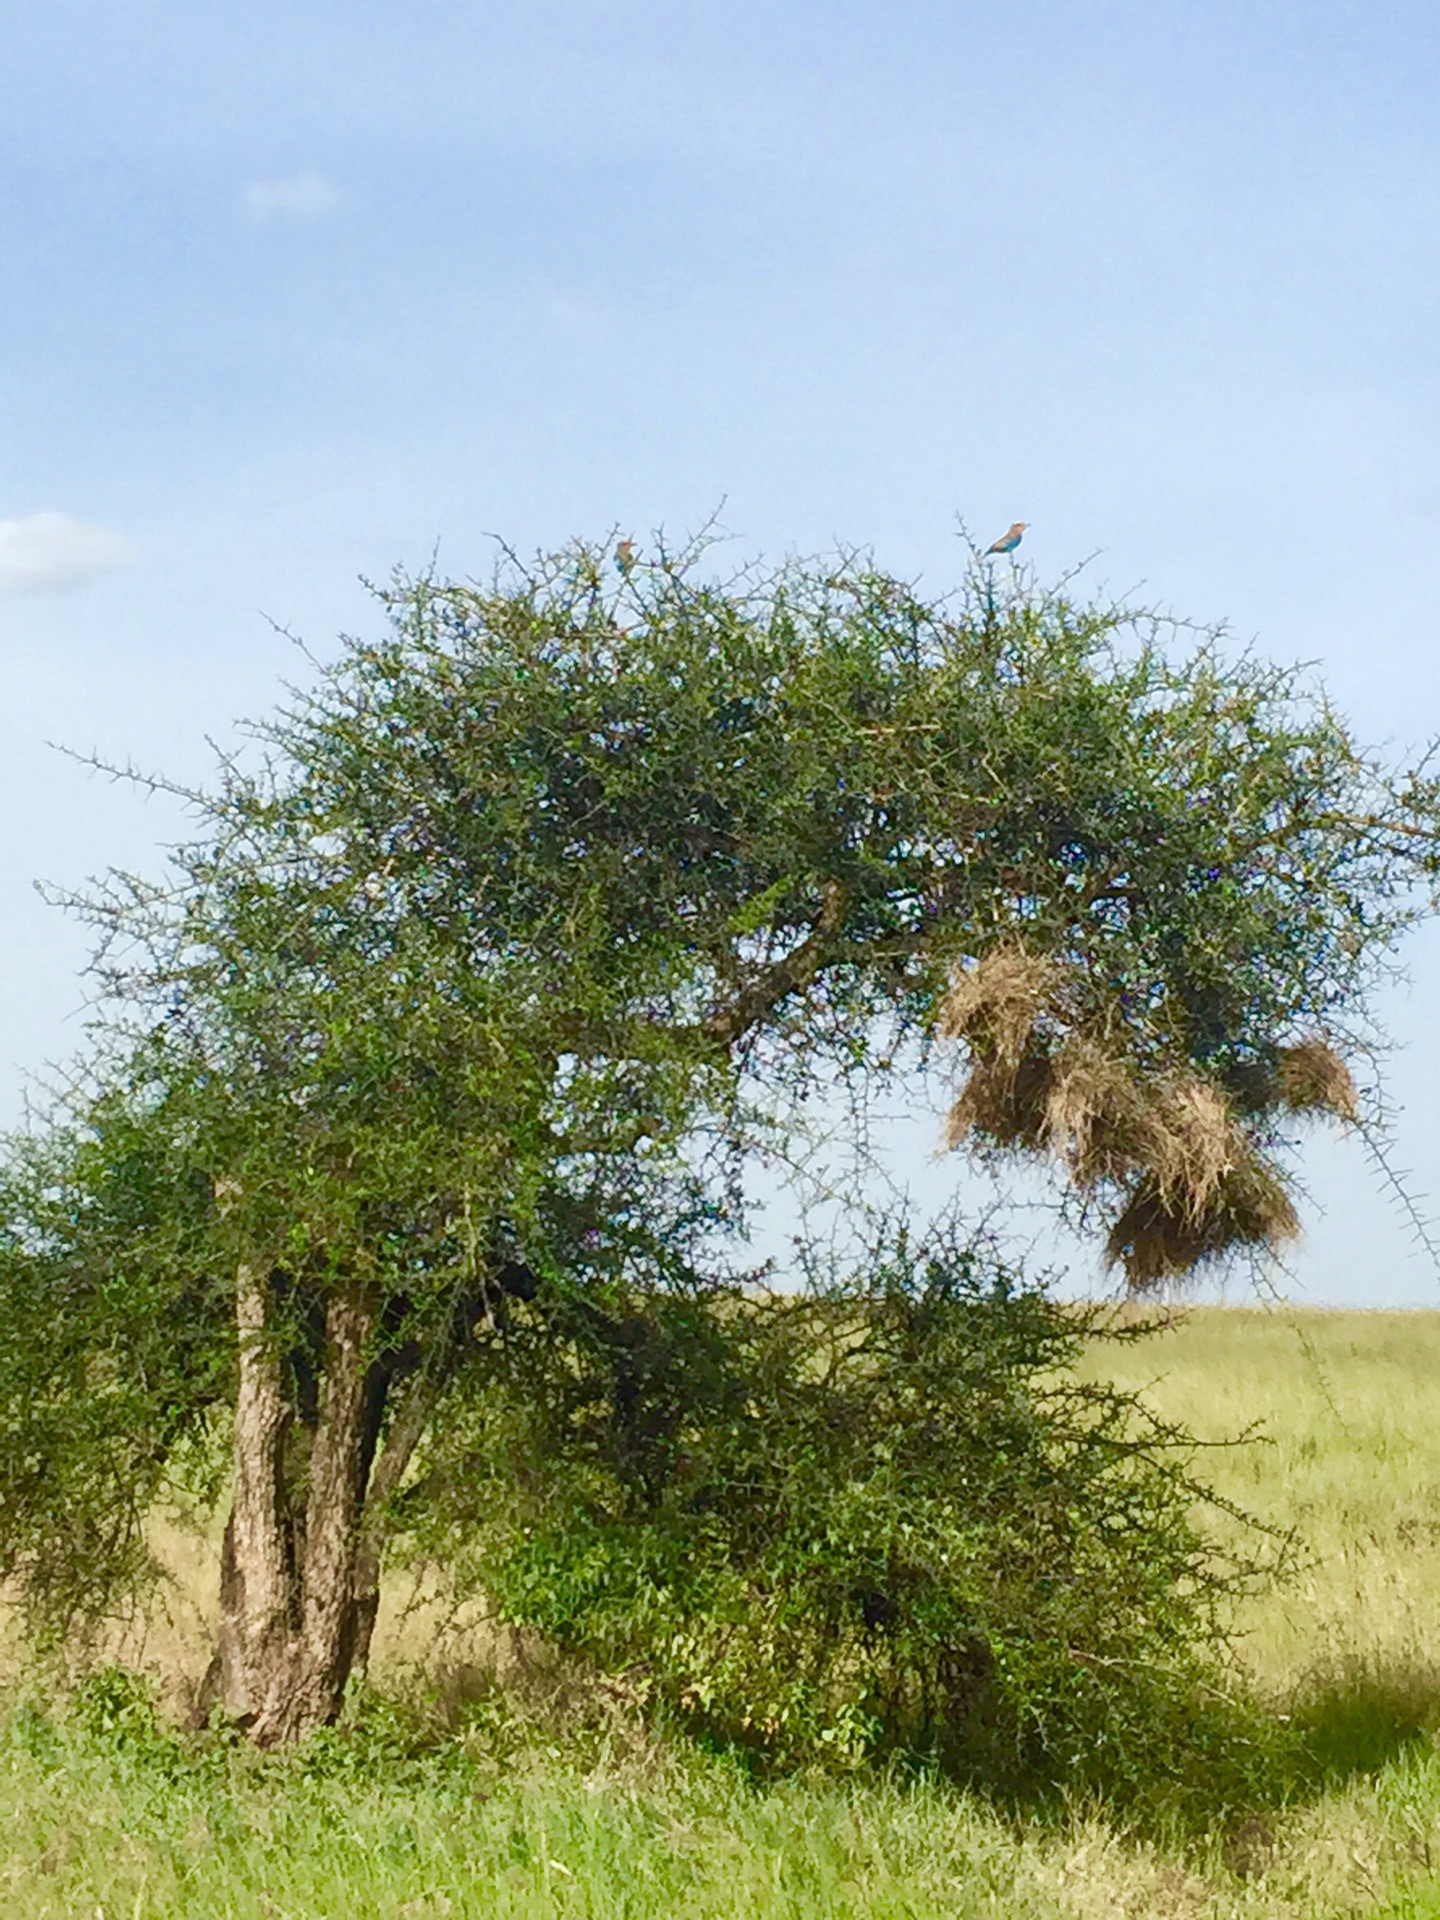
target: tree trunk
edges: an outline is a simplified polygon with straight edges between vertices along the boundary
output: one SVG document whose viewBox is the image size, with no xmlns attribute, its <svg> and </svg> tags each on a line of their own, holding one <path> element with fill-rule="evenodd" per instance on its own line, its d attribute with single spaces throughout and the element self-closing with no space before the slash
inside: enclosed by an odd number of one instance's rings
<svg viewBox="0 0 1440 1920">
<path fill-rule="evenodd" d="M 379 1584 L 387 1514 L 435 1406 L 438 1382 L 443 1376 L 443 1368 L 433 1375 L 413 1379 L 369 1474 L 365 1510 L 362 1516 L 355 1585 L 355 1632 L 352 1663 L 356 1672 L 366 1671 L 379 1602 Z"/>
<path fill-rule="evenodd" d="M 261 1272 L 244 1267 L 238 1280 L 239 1377 L 235 1417 L 233 1503 L 223 1546 L 218 1646 L 209 1686 L 255 1744 L 266 1748 L 301 1736 L 337 1718 L 362 1633 L 367 1642 L 375 1564 L 361 1566 L 366 1380 L 373 1315 L 358 1286 L 337 1291 L 327 1305 L 318 1410 L 305 1464 L 303 1510 L 288 1457 L 301 1437 L 284 1392 L 281 1358 L 268 1312 L 270 1287 Z"/>
</svg>

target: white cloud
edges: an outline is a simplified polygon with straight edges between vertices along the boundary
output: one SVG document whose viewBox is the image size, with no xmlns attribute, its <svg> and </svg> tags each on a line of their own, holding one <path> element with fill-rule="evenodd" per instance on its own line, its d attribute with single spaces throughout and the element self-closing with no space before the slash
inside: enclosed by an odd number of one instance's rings
<svg viewBox="0 0 1440 1920">
<path fill-rule="evenodd" d="M 52 592 L 83 585 L 107 572 L 129 563 L 134 557 L 130 543 L 111 529 L 82 522 L 67 514 L 51 511 L 0 520 L 0 595 Z"/>
<path fill-rule="evenodd" d="M 243 198 L 244 208 L 255 220 L 303 223 L 315 220 L 332 211 L 339 204 L 339 194 L 329 182 L 316 174 L 302 174 L 285 178 L 253 182 L 246 188 Z"/>
</svg>

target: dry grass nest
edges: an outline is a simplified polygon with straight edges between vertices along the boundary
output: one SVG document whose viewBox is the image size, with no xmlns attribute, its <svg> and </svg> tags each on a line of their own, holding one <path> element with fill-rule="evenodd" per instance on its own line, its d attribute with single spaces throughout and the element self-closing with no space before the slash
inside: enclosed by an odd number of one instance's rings
<svg viewBox="0 0 1440 1920">
<path fill-rule="evenodd" d="M 1106 1245 L 1107 1260 L 1124 1268 L 1127 1283 L 1133 1292 L 1146 1292 L 1240 1246 L 1277 1249 L 1300 1234 L 1299 1218 L 1277 1173 L 1252 1152 L 1224 1175 L 1203 1207 L 1192 1211 L 1176 1204 L 1176 1196 L 1164 1194 L 1155 1180 L 1143 1177 L 1111 1230 Z"/>
<path fill-rule="evenodd" d="M 1280 1102 L 1295 1112 L 1317 1111 L 1326 1112 L 1352 1123 L 1359 1119 L 1359 1098 L 1350 1070 L 1331 1046 L 1317 1038 L 1309 1038 L 1295 1045 L 1278 1049 L 1275 1075 Z"/>
<path fill-rule="evenodd" d="M 1003 946 L 990 953 L 975 968 L 957 973 L 940 1010 L 936 1029 L 942 1038 L 961 1038 L 1013 1068 L 1018 1067 L 1042 1014 L 1052 1006 L 1061 984 L 1061 972 L 1053 961 L 1016 946 Z"/>
<path fill-rule="evenodd" d="M 1144 1075 L 1119 1045 L 1084 1029 L 1067 1031 L 1062 977 L 1054 963 L 1011 946 L 1000 949 L 957 979 L 941 1013 L 940 1033 L 965 1040 L 972 1056 L 969 1073 L 947 1119 L 947 1146 L 976 1140 L 995 1148 L 1050 1154 L 1061 1162 L 1078 1190 L 1118 1187 L 1127 1197 L 1107 1241 L 1107 1257 L 1124 1268 L 1130 1288 L 1144 1292 L 1238 1246 L 1279 1248 L 1299 1233 L 1299 1222 L 1282 1180 L 1235 1118 L 1225 1092 L 1194 1071 Z M 1356 1119 L 1359 1105 L 1350 1072 L 1329 1044 L 1315 1038 L 1278 1051 L 1264 1104 Z"/>
</svg>

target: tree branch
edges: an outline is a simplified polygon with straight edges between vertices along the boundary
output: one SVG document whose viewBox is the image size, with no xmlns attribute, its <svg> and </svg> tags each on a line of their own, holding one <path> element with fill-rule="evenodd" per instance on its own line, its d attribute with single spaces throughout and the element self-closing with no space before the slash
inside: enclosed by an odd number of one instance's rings
<svg viewBox="0 0 1440 1920">
<path fill-rule="evenodd" d="M 751 981 L 729 1005 L 712 1013 L 702 1024 L 705 1035 L 723 1047 L 731 1047 L 790 994 L 802 991 L 812 983 L 826 960 L 827 949 L 843 926 L 847 902 L 845 890 L 837 880 L 824 883 L 822 904 L 807 936 L 790 952 Z"/>
</svg>

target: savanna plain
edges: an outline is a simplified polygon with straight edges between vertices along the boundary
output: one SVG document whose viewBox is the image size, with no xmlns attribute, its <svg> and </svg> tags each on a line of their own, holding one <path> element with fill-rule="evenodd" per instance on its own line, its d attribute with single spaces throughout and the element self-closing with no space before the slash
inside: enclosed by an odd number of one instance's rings
<svg viewBox="0 0 1440 1920">
<path fill-rule="evenodd" d="M 1141 1781 L 1119 1782 L 1105 1803 L 997 1807 L 936 1781 L 901 1775 L 757 1781 L 731 1760 L 642 1725 L 623 1689 L 600 1687 L 396 1581 L 389 1593 L 374 1682 L 345 1725 L 279 1757 L 179 1729 L 184 1686 L 203 1663 L 210 1555 L 164 1527 L 156 1538 L 176 1577 L 109 1650 L 115 1661 L 65 1685 L 12 1662 L 0 1735 L 0 1914 L 102 1920 L 496 1917 L 786 1916 L 1174 1916 L 1440 1916 L 1440 1313 L 1308 1312 L 1277 1306 L 1197 1308 L 1152 1337 L 1092 1359 L 1206 1443 L 1197 1465 L 1221 1496 L 1295 1539 L 1287 1574 L 1241 1601 L 1234 1623 L 1237 1666 L 1263 1695 L 1277 1750 L 1249 1808 L 1155 1810 Z"/>
</svg>

